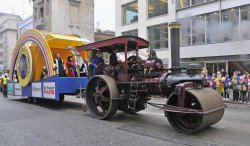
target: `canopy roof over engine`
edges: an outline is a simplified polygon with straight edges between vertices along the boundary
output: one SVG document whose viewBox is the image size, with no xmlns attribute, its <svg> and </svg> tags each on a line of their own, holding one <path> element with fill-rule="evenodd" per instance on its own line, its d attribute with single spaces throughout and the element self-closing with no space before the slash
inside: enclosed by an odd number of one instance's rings
<svg viewBox="0 0 250 146">
<path fill-rule="evenodd" d="M 120 36 L 118 37 L 117 37 L 105 40 L 98 42 L 92 43 L 85 45 L 79 46 L 77 47 L 77 51 L 81 52 L 82 51 L 86 51 L 93 50 L 97 48 L 103 52 L 107 51 L 109 52 L 113 49 L 115 48 L 118 49 L 118 52 L 124 52 L 125 50 L 125 45 L 127 45 L 128 49 L 128 51 L 132 50 L 136 50 L 138 45 L 138 49 L 144 48 L 148 48 L 149 42 L 141 38 L 133 36 Z"/>
</svg>

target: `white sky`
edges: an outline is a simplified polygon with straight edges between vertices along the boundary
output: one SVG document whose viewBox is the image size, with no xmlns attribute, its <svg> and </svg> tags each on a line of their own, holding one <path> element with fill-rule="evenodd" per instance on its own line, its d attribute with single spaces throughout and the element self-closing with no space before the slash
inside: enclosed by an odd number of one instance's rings
<svg viewBox="0 0 250 146">
<path fill-rule="evenodd" d="M 96 23 L 96 22 L 100 22 L 100 25 L 101 29 L 106 30 L 115 30 L 115 0 L 95 0 L 95 25 Z M 0 0 L 0 12 L 6 13 L 13 14 L 13 13 L 20 16 L 24 19 L 30 16 L 33 12 L 32 7 L 29 2 L 29 0 Z"/>
</svg>

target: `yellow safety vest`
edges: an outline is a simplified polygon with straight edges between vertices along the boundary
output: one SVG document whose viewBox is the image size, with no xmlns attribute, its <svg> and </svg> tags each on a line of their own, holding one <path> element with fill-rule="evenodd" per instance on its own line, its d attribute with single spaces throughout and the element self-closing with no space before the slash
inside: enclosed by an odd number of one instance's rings
<svg viewBox="0 0 250 146">
<path fill-rule="evenodd" d="M 3 84 L 6 85 L 7 83 L 7 78 L 4 77 L 3 80 Z"/>
<path fill-rule="evenodd" d="M 244 84 L 242 87 L 242 91 L 247 91 L 247 88 Z"/>
</svg>

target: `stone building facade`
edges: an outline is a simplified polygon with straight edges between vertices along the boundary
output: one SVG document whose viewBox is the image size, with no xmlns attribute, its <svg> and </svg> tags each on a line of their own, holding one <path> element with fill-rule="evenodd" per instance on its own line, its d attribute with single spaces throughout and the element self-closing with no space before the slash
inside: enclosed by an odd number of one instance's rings
<svg viewBox="0 0 250 146">
<path fill-rule="evenodd" d="M 9 63 L 11 59 L 11 55 L 16 43 L 17 39 L 17 32 L 18 30 L 17 23 L 21 21 L 22 20 L 20 16 L 15 15 L 11 14 L 0 13 L 0 69 L 2 73 L 3 68 L 4 70 L 8 70 L 9 68 Z"/>
<path fill-rule="evenodd" d="M 55 33 L 68 34 L 74 34 L 94 42 L 94 1 L 92 0 L 33 0 L 33 18 L 34 28 L 40 30 L 42 30 Z"/>
</svg>

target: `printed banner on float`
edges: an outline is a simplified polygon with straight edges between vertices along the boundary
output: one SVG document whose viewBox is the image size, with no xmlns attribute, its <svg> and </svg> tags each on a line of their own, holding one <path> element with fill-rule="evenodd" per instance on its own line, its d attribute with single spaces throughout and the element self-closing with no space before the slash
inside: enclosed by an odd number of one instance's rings
<svg viewBox="0 0 250 146">
<path fill-rule="evenodd" d="M 20 96 L 22 96 L 22 91 L 21 84 L 19 83 L 15 83 L 14 86 L 15 95 Z"/>
<path fill-rule="evenodd" d="M 32 83 L 32 97 L 42 97 L 42 88 L 41 83 Z"/>
<path fill-rule="evenodd" d="M 43 85 L 43 96 L 44 98 L 55 99 L 55 93 L 56 95 L 55 86 L 55 82 L 44 82 Z"/>
<path fill-rule="evenodd" d="M 7 86 L 7 94 L 10 95 L 14 95 L 14 88 L 13 90 L 14 86 L 13 83 L 8 83 Z"/>
</svg>

